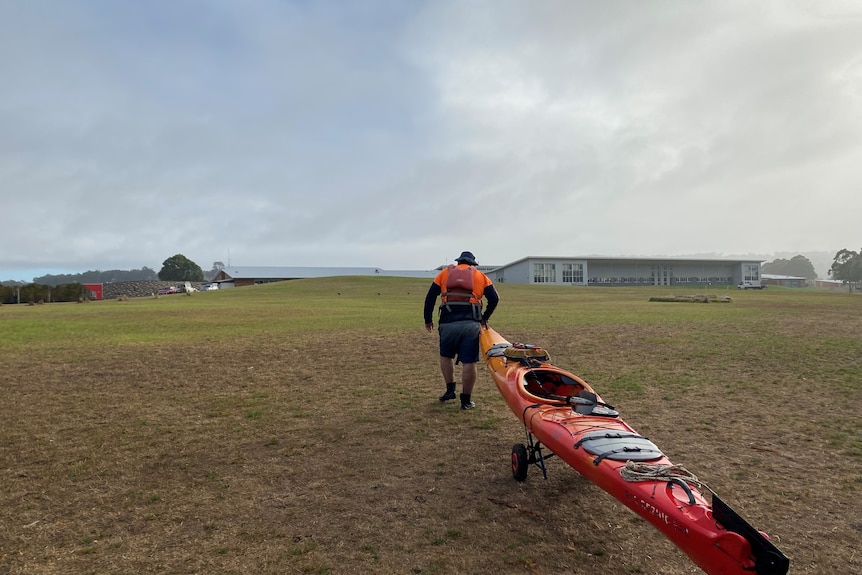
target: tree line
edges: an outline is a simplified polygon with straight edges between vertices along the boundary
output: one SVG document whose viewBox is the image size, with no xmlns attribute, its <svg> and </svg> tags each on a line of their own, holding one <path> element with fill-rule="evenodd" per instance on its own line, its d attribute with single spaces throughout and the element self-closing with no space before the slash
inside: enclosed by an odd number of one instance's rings
<svg viewBox="0 0 862 575">
<path fill-rule="evenodd" d="M 81 301 L 89 299 L 89 292 L 84 285 L 77 283 L 70 283 L 54 286 L 33 283 L 25 285 L 0 285 L 0 303 L 6 304 L 17 303 L 29 303 L 68 302 Z"/>
<path fill-rule="evenodd" d="M 136 281 L 204 281 L 213 277 L 225 266 L 222 262 L 213 262 L 213 269 L 205 273 L 196 263 L 181 254 L 177 254 L 165 260 L 162 269 L 158 272 L 145 266 L 140 269 L 124 270 L 92 270 L 75 274 L 48 274 L 34 278 L 32 283 L 41 285 L 52 286 L 75 283 L 85 284 L 92 283 L 110 283 Z M 2 281 L 5 286 L 24 286 L 27 282 L 11 281 Z"/>
<path fill-rule="evenodd" d="M 136 270 L 89 271 L 78 274 L 50 274 L 36 278 L 32 284 L 24 284 L 17 282 L 6 282 L 0 286 L 0 303 L 27 303 L 80 301 L 89 299 L 90 293 L 83 284 L 157 280 L 182 282 L 186 281 L 197 282 L 205 281 L 205 275 L 201 267 L 180 253 L 166 259 L 158 273 L 147 267 Z M 215 276 L 225 265 L 220 262 L 214 262 L 209 278 Z"/>
<path fill-rule="evenodd" d="M 132 281 L 151 281 L 159 279 L 156 271 L 147 267 L 142 267 L 141 269 L 125 270 L 108 270 L 104 271 L 92 270 L 76 274 L 49 274 L 34 278 L 33 283 L 42 285 L 55 286 L 72 283 L 108 283 Z"/>
<path fill-rule="evenodd" d="M 813 280 L 817 278 L 817 274 L 813 265 L 809 259 L 801 255 L 797 255 L 790 259 L 777 259 L 771 262 L 762 264 L 761 272 L 765 274 L 784 275 L 788 276 L 801 277 Z"/>
</svg>

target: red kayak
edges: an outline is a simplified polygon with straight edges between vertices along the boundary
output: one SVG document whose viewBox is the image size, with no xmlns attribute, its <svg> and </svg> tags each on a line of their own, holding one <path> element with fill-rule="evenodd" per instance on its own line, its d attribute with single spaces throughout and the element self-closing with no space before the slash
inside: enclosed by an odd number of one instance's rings
<svg viewBox="0 0 862 575">
<path fill-rule="evenodd" d="M 685 468 L 674 464 L 654 443 L 639 434 L 582 379 L 551 364 L 548 354 L 539 347 L 508 342 L 491 328 L 483 327 L 480 338 L 481 349 L 491 375 L 510 408 L 525 426 L 528 444 L 515 444 L 512 451 L 512 471 L 516 480 L 525 481 L 530 465 L 538 467 L 546 478 L 545 460 L 553 456 L 561 458 L 579 473 L 640 515 L 690 557 L 693 562 L 710 575 L 786 575 L 790 561 L 762 533 L 751 526 Z"/>
</svg>

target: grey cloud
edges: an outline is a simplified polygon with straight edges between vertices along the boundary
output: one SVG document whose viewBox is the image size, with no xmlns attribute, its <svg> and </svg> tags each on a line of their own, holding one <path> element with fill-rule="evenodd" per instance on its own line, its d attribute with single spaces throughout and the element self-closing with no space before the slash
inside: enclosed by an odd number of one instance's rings
<svg viewBox="0 0 862 575">
<path fill-rule="evenodd" d="M 530 254 L 672 254 L 852 248 L 857 243 L 855 219 L 862 206 L 856 187 L 862 129 L 862 37 L 857 33 L 862 13 L 846 2 L 637 2 L 508 1 L 391 3 L 255 2 L 123 3 L 89 0 L 78 2 L 5 3 L 0 9 L 0 168 L 4 205 L 0 215 L 0 243 L 16 247 L 0 254 L 0 270 L 43 265 L 67 268 L 156 266 L 178 251 L 206 266 L 230 252 L 238 265 L 388 265 L 404 268 L 436 266 L 467 248 L 498 264 Z"/>
</svg>

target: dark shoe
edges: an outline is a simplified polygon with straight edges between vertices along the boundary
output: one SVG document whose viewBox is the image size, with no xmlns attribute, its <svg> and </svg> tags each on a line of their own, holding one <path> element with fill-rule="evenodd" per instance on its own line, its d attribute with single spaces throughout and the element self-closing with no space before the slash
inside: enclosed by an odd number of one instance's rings
<svg viewBox="0 0 862 575">
<path fill-rule="evenodd" d="M 440 402 L 443 402 L 456 399 L 456 394 L 454 390 L 446 392 L 438 398 Z"/>
<path fill-rule="evenodd" d="M 461 408 L 463 410 L 469 410 L 475 408 L 475 403 L 471 399 L 471 395 L 462 393 L 460 394 Z"/>
<path fill-rule="evenodd" d="M 450 400 L 456 399 L 456 391 L 455 393 L 456 386 L 456 382 L 446 383 L 446 392 L 438 398 L 440 402 L 444 402 Z"/>
</svg>

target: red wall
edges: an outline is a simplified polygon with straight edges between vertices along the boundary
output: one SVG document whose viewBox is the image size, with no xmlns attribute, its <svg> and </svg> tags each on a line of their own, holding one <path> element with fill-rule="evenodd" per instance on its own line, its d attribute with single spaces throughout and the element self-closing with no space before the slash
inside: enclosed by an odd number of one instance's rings
<svg viewBox="0 0 862 575">
<path fill-rule="evenodd" d="M 103 299 L 103 284 L 99 283 L 95 284 L 88 284 L 84 283 L 86 284 L 82 284 L 90 293 L 90 299 L 98 301 Z"/>
</svg>

